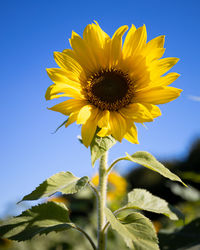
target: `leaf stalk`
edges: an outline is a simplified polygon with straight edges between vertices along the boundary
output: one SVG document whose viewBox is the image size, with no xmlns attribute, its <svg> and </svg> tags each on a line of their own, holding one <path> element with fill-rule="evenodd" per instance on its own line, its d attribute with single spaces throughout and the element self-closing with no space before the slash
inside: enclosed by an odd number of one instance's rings
<svg viewBox="0 0 200 250">
<path fill-rule="evenodd" d="M 97 250 L 97 249 L 93 241 L 89 235 L 82 229 L 78 226 L 76 224 L 73 228 L 79 231 L 80 232 L 87 238 L 91 245 L 93 249 L 93 250 Z"/>
</svg>

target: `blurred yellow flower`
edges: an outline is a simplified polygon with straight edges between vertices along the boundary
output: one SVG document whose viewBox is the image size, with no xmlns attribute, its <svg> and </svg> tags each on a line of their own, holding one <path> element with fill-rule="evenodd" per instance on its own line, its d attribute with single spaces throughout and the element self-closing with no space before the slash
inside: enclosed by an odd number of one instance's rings
<svg viewBox="0 0 200 250">
<path fill-rule="evenodd" d="M 55 196 L 48 198 L 48 201 L 59 202 L 59 203 L 63 203 L 67 205 L 68 201 L 64 195 L 58 195 L 60 196 Z"/>
<path fill-rule="evenodd" d="M 158 233 L 162 227 L 162 224 L 158 221 L 154 221 L 151 223 L 153 223 L 156 233 Z"/>
<path fill-rule="evenodd" d="M 12 249 L 11 248 L 13 242 L 11 240 L 3 238 L 0 238 L 0 249 L 4 250 L 8 248 L 8 249 Z"/>
<path fill-rule="evenodd" d="M 117 172 L 111 172 L 108 176 L 108 190 L 107 195 L 108 201 L 111 201 L 119 199 L 123 197 L 126 193 L 127 186 L 127 182 L 126 182 L 125 178 L 121 177 Z M 99 175 L 97 174 L 91 179 L 92 183 L 96 186 L 98 186 L 99 182 Z"/>
<path fill-rule="evenodd" d="M 87 25 L 83 33 L 83 38 L 73 31 L 70 41 L 71 49 L 66 49 L 62 52 L 54 52 L 55 61 L 60 68 L 51 68 L 46 70 L 53 83 L 47 90 L 45 99 L 49 100 L 61 97 L 70 97 L 71 99 L 62 102 L 49 109 L 69 116 L 66 127 L 76 121 L 78 124 L 82 124 L 82 139 L 85 146 L 89 147 L 98 126 L 101 130 L 97 133 L 101 137 L 112 135 L 116 140 L 120 141 L 124 138 L 133 143 L 138 143 L 136 127 L 134 123 L 138 123 L 151 122 L 155 118 L 161 115 L 160 109 L 155 105 L 169 102 L 177 98 L 182 90 L 167 86 L 178 78 L 179 74 L 175 73 L 171 73 L 161 76 L 169 70 L 177 63 L 178 59 L 173 57 L 160 59 L 164 53 L 164 36 L 157 37 L 147 43 L 147 34 L 145 25 L 137 29 L 134 25 L 129 29 L 122 47 L 122 37 L 129 27 L 125 26 L 119 27 L 111 38 L 102 30 L 97 22 Z"/>
</svg>

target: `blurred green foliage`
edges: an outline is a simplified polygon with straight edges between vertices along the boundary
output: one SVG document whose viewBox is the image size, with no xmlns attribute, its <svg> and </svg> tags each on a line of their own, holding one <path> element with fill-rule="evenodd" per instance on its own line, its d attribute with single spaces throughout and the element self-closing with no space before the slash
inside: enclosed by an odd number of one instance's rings
<svg viewBox="0 0 200 250">
<path fill-rule="evenodd" d="M 149 212 L 143 213 L 153 221 L 159 236 L 160 246 L 161 250 L 169 250 L 188 249 L 195 250 L 200 249 L 200 243 L 198 235 L 200 235 L 200 139 L 193 144 L 189 153 L 184 159 L 172 161 L 172 160 L 163 162 L 164 165 L 176 174 L 180 176 L 188 186 L 188 188 L 182 186 L 168 181 L 160 175 L 142 167 L 137 167 L 127 174 L 126 179 L 128 183 L 128 190 L 130 191 L 135 188 L 144 188 L 178 208 L 185 216 L 185 220 L 171 221 L 162 215 Z M 4 239 L 0 239 L 0 249 L 5 250 L 86 250 L 92 248 L 82 234 L 73 230 L 57 233 L 50 233 L 49 235 L 37 237 L 29 241 L 17 243 L 17 242 Z M 74 222 L 78 222 L 80 226 L 84 229 L 95 239 L 96 235 L 96 221 L 95 206 L 96 208 L 95 198 L 92 192 L 88 188 L 75 195 L 66 195 L 61 197 L 65 199 L 70 212 L 70 217 Z M 128 249 L 125 244 L 115 232 L 108 230 L 107 250 L 114 248 L 123 250 Z M 126 197 L 116 202 L 116 206 L 124 205 Z M 87 224 L 84 223 L 87 219 Z M 90 213 L 90 219 L 88 216 Z"/>
</svg>

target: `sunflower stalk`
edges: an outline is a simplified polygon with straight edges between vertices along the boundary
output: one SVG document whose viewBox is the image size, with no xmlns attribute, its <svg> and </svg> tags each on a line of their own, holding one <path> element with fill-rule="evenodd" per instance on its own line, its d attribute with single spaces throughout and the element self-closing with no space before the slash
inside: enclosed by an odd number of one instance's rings
<svg viewBox="0 0 200 250">
<path fill-rule="evenodd" d="M 104 210 L 106 206 L 106 202 L 107 186 L 107 152 L 105 152 L 102 156 L 100 160 L 99 171 L 99 188 L 100 198 L 98 201 L 98 250 L 105 250 L 106 248 L 106 236 L 104 230 L 103 230 L 106 223 L 106 218 Z"/>
</svg>

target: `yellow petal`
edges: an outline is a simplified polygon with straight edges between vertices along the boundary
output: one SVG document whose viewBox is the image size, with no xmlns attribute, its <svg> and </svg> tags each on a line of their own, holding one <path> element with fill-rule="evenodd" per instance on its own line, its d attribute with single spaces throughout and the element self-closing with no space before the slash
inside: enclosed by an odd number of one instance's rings
<svg viewBox="0 0 200 250">
<path fill-rule="evenodd" d="M 83 144 L 87 147 L 91 144 L 93 138 L 96 131 L 98 119 L 97 120 L 98 109 L 93 109 L 93 112 L 92 112 L 90 117 L 89 118 L 86 122 L 86 123 L 82 125 L 81 133 L 82 137 Z"/>
<path fill-rule="evenodd" d="M 135 144 L 139 144 L 137 134 L 137 129 L 135 125 L 133 124 L 125 135 L 124 138 L 130 142 Z"/>
<path fill-rule="evenodd" d="M 78 112 L 75 112 L 70 114 L 68 119 L 65 125 L 66 128 L 77 120 Z"/>
<path fill-rule="evenodd" d="M 80 80 L 78 76 L 73 74 L 73 72 L 71 72 L 58 68 L 49 68 L 48 67 L 47 72 L 48 75 L 55 84 L 60 83 L 72 86 L 78 88 L 80 88 Z M 82 75 L 84 73 L 81 73 L 81 77 Z"/>
<path fill-rule="evenodd" d="M 126 118 L 124 119 L 128 118 L 135 122 L 143 123 L 144 122 L 149 122 L 153 121 L 153 117 L 152 115 L 147 108 L 147 107 L 142 104 L 138 103 L 133 103 L 131 104 L 130 104 L 124 108 L 120 109 L 119 112 Z"/>
<path fill-rule="evenodd" d="M 86 105 L 80 109 L 77 119 L 77 124 L 85 124 L 86 122 L 89 118 L 90 117 L 93 110 L 93 106 L 91 105 Z"/>
<path fill-rule="evenodd" d="M 114 138 L 119 141 L 121 142 L 121 139 L 122 141 L 124 135 L 126 132 L 127 127 L 126 120 L 122 117 L 120 113 L 116 112 L 110 112 L 110 120 L 111 132 Z"/>
<path fill-rule="evenodd" d="M 147 57 L 147 63 L 149 63 L 156 59 L 160 59 L 163 55 L 165 51 L 165 49 L 163 48 L 165 40 L 165 36 L 162 35 L 162 36 L 157 37 L 148 42 L 145 47 L 143 52 L 141 53 Z"/>
<path fill-rule="evenodd" d="M 100 68 L 105 68 L 109 67 L 110 55 L 111 42 L 111 38 L 104 32 L 96 21 L 95 22 L 94 20 L 95 24 L 92 24 L 86 27 L 85 31 L 85 34 L 83 34 L 83 38 L 89 49 L 94 56 L 96 61 L 96 65 L 98 65 L 97 72 L 99 69 Z"/>
<path fill-rule="evenodd" d="M 101 130 L 96 134 L 100 137 L 104 137 L 107 136 L 111 134 L 111 130 L 107 127 L 105 127 L 101 128 Z"/>
<path fill-rule="evenodd" d="M 157 86 L 167 86 L 169 85 L 177 79 L 180 75 L 181 74 L 176 73 L 172 72 L 174 73 L 169 73 L 165 76 L 161 77 L 160 78 L 155 84 Z"/>
<path fill-rule="evenodd" d="M 104 46 L 105 40 L 109 39 L 110 38 L 107 33 L 102 30 L 97 21 L 94 21 L 94 22 L 96 25 L 97 33 L 98 31 L 99 40 L 102 46 Z"/>
<path fill-rule="evenodd" d="M 133 39 L 132 41 L 132 39 L 136 30 L 136 28 L 132 23 L 132 25 L 125 38 L 122 51 L 123 51 L 123 53 L 126 57 L 126 49 L 128 52 L 128 48 L 127 50 L 128 47 L 129 49 L 132 44 Z"/>
<path fill-rule="evenodd" d="M 99 116 L 98 123 L 98 127 L 102 129 L 97 133 L 98 136 L 103 137 L 104 137 L 111 134 L 110 123 L 110 111 L 106 110 L 105 110 L 101 112 Z"/>
<path fill-rule="evenodd" d="M 81 94 L 81 90 L 82 89 L 78 88 L 64 84 L 60 83 L 61 84 L 54 84 L 48 87 L 48 88 L 45 95 L 46 100 L 50 100 L 55 98 L 64 97 L 69 97 L 80 98 L 78 99 L 83 98 L 83 95 Z M 61 93 L 60 95 L 57 94 Z M 65 94 L 61 94 L 62 93 L 64 93 Z"/>
<path fill-rule="evenodd" d="M 94 52 L 97 48 L 97 50 L 104 47 L 105 41 L 109 36 L 102 30 L 97 22 L 95 23 L 97 24 L 91 24 L 87 25 L 83 33 L 83 39 L 90 47 Z M 96 47 L 93 47 L 94 46 Z"/>
<path fill-rule="evenodd" d="M 167 75 L 163 76 L 162 76 L 158 78 L 154 81 L 150 81 L 145 87 L 145 83 L 142 87 L 142 83 L 138 88 L 138 91 L 142 91 L 142 89 L 146 91 L 152 89 L 154 87 L 164 87 L 169 85 L 177 79 L 180 75 L 181 74 L 176 73 L 172 72 L 174 73 L 168 73 Z"/>
<path fill-rule="evenodd" d="M 56 83 L 64 83 L 68 81 L 66 80 L 69 80 L 66 74 L 66 71 L 62 69 L 58 68 L 47 68 L 46 70 L 48 75 L 53 82 Z"/>
<path fill-rule="evenodd" d="M 150 65 L 152 61 L 159 59 L 162 57 L 165 51 L 165 49 L 163 48 L 159 48 L 155 49 L 152 49 L 151 52 L 146 55 L 146 60 L 147 66 L 149 63 Z"/>
<path fill-rule="evenodd" d="M 65 53 L 59 52 L 54 52 L 54 58 L 56 62 L 61 68 L 66 69 L 66 70 L 71 72 L 76 76 L 77 76 L 78 79 L 80 75 L 83 70 L 79 63 L 76 60 Z"/>
<path fill-rule="evenodd" d="M 147 37 L 146 27 L 144 24 L 143 26 L 139 28 L 135 31 L 134 32 L 134 27 L 131 29 L 130 30 L 128 35 L 127 42 L 126 39 L 123 48 L 123 52 L 124 58 L 132 56 L 140 52 L 144 47 L 146 43 Z"/>
<path fill-rule="evenodd" d="M 150 104 L 144 103 L 142 105 L 146 107 L 154 119 L 155 118 L 159 116 L 161 116 L 161 112 L 158 106 Z"/>
<path fill-rule="evenodd" d="M 171 101 L 175 99 L 179 96 L 182 91 L 183 90 L 171 87 L 155 87 L 145 91 L 145 89 L 136 93 L 133 99 L 134 102 L 146 103 L 157 104 L 163 104 Z"/>
<path fill-rule="evenodd" d="M 104 49 L 106 40 L 108 37 L 108 35 L 104 32 L 103 31 L 98 24 L 98 23 L 94 24 L 91 24 L 87 25 L 83 33 L 83 39 L 85 43 L 87 45 L 91 55 L 93 55 L 93 58 L 95 58 L 95 65 L 100 68 L 103 66 L 105 60 Z"/>
<path fill-rule="evenodd" d="M 146 50 L 150 51 L 152 49 L 159 48 L 163 48 L 165 40 L 165 36 L 163 35 L 161 36 L 159 36 L 151 40 L 147 43 L 146 47 L 145 51 Z"/>
<path fill-rule="evenodd" d="M 150 67 L 150 70 L 152 70 L 152 74 L 151 75 L 152 79 L 158 78 L 157 77 L 162 75 L 171 69 L 179 60 L 178 58 L 174 58 L 170 57 L 172 58 L 164 58 L 159 60 L 153 61 Z"/>
<path fill-rule="evenodd" d="M 103 112 L 102 110 L 101 116 L 98 122 L 98 125 L 100 128 L 109 126 L 110 115 L 110 111 L 106 110 L 104 110 Z"/>
<path fill-rule="evenodd" d="M 124 25 L 126 26 L 122 26 L 119 28 L 117 30 L 114 34 L 112 38 L 111 45 L 111 62 L 110 60 L 111 65 L 109 66 L 113 67 L 111 66 L 116 66 L 119 61 L 121 57 L 122 45 L 122 37 L 125 32 L 128 28 L 128 26 Z"/>
<path fill-rule="evenodd" d="M 75 53 L 79 63 L 84 69 L 87 73 L 87 74 L 91 74 L 91 73 L 96 71 L 100 68 L 98 68 L 98 63 L 94 55 L 91 51 L 89 46 L 87 44 L 78 34 L 73 31 L 72 34 L 72 36 L 70 40 L 71 47 L 72 47 Z"/>
<path fill-rule="evenodd" d="M 70 57 L 79 64 L 82 69 L 82 70 L 79 75 L 75 73 L 72 71 L 66 70 L 65 68 L 65 70 L 67 77 L 71 79 L 72 76 L 74 80 L 75 78 L 75 81 L 81 82 L 82 85 L 87 79 L 86 73 L 88 72 L 88 68 L 86 64 L 80 64 L 83 63 L 80 57 L 76 54 L 74 50 L 70 49 L 66 49 L 61 52 L 63 53 L 61 54 L 66 55 Z"/>
<path fill-rule="evenodd" d="M 51 110 L 62 113 L 63 114 L 68 116 L 72 113 L 74 112 L 78 112 L 83 106 L 87 105 L 87 101 L 83 100 L 72 99 L 65 101 L 54 106 L 48 109 Z"/>
</svg>

